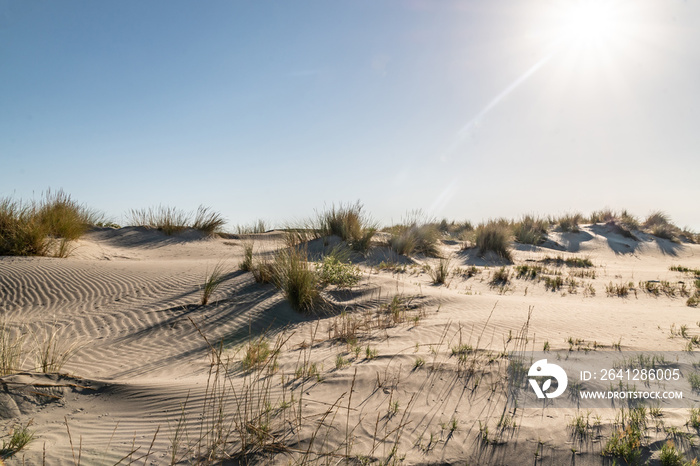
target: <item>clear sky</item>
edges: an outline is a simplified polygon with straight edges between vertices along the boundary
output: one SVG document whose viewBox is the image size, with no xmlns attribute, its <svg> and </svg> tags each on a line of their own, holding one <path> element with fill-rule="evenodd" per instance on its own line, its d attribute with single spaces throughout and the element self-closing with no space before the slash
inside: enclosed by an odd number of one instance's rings
<svg viewBox="0 0 700 466">
<path fill-rule="evenodd" d="M 419 207 L 434 216 L 477 221 L 491 217 L 626 208 L 641 216 L 660 208 L 678 224 L 700 230 L 700 2 L 675 0 L 570 0 L 388 1 L 366 0 L 330 1 L 0 1 L 0 196 L 32 198 L 47 188 L 62 188 L 79 201 L 105 211 L 118 221 L 127 210 L 163 204 L 190 210 L 203 203 L 223 213 L 232 225 L 263 218 L 274 223 L 305 217 L 333 202 L 361 200 L 376 219 L 386 224 Z"/>
</svg>

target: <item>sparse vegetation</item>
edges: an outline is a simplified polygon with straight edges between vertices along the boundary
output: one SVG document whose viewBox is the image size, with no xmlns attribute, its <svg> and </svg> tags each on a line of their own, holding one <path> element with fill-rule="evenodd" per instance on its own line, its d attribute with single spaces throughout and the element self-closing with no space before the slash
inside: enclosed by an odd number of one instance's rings
<svg viewBox="0 0 700 466">
<path fill-rule="evenodd" d="M 525 215 L 520 221 L 513 224 L 513 232 L 515 236 L 515 241 L 524 244 L 538 245 L 545 241 L 549 224 L 548 220 L 537 218 L 531 215 Z"/>
<path fill-rule="evenodd" d="M 20 368 L 22 361 L 22 353 L 24 342 L 24 336 L 20 330 L 16 329 L 12 329 L 7 319 L 3 318 L 0 322 L 0 376 L 8 375 L 17 372 Z"/>
<path fill-rule="evenodd" d="M 504 220 L 500 221 L 490 221 L 485 224 L 480 224 L 475 231 L 475 242 L 481 256 L 489 252 L 493 252 L 499 257 L 508 261 L 512 261 L 512 254 L 510 248 L 511 232 L 507 221 Z"/>
<path fill-rule="evenodd" d="M 319 275 L 320 284 L 325 285 L 330 284 L 335 285 L 341 288 L 350 288 L 358 283 L 362 277 L 362 273 L 359 267 L 353 265 L 347 261 L 347 256 L 341 248 L 335 248 L 331 253 L 325 256 L 322 261 L 317 267 L 317 271 Z"/>
<path fill-rule="evenodd" d="M 59 326 L 54 322 L 51 327 L 34 336 L 35 342 L 35 365 L 36 369 L 44 373 L 58 373 L 68 361 L 79 351 L 81 347 L 78 341 L 68 342 L 61 334 Z"/>
<path fill-rule="evenodd" d="M 388 244 L 390 248 L 398 254 L 408 256 L 419 253 L 429 257 L 439 257 L 441 256 L 438 244 L 440 233 L 436 224 L 424 220 L 421 212 L 418 211 L 408 215 L 403 224 L 393 226 L 388 229 L 391 234 Z"/>
<path fill-rule="evenodd" d="M 557 222 L 559 229 L 563 232 L 580 232 L 579 225 L 583 219 L 582 215 L 578 213 L 573 214 L 567 214 L 559 218 Z"/>
<path fill-rule="evenodd" d="M 0 447 L 0 462 L 4 458 L 11 457 L 20 451 L 34 439 L 34 432 L 29 429 L 31 422 L 30 420 L 26 425 L 16 425 L 9 434 L 9 441 L 7 442 L 3 441 L 2 449 Z"/>
<path fill-rule="evenodd" d="M 261 337 L 253 340 L 248 343 L 245 348 L 244 356 L 241 362 L 244 370 L 250 370 L 258 367 L 264 364 L 267 360 L 271 353 L 269 343 L 262 335 Z"/>
<path fill-rule="evenodd" d="M 306 257 L 307 255 L 305 250 L 294 247 L 281 250 L 276 254 L 274 266 L 274 282 L 277 287 L 282 290 L 285 296 L 295 310 L 302 312 L 311 312 L 321 304 L 322 300 L 319 290 L 319 279 L 317 274 L 312 268 Z"/>
<path fill-rule="evenodd" d="M 221 284 L 225 278 L 226 271 L 224 262 L 220 261 L 215 265 L 211 271 L 207 270 L 204 283 L 201 287 L 201 299 L 200 303 L 202 306 L 207 305 L 212 295 Z"/>
<path fill-rule="evenodd" d="M 141 226 L 158 230 L 167 235 L 171 235 L 180 233 L 188 228 L 192 228 L 200 231 L 208 235 L 213 235 L 218 232 L 226 222 L 220 214 L 211 210 L 211 208 L 200 205 L 194 213 L 184 211 L 173 207 L 158 205 L 160 206 L 143 209 L 133 209 L 129 212 L 127 221 L 130 225 L 137 226 Z"/>
<path fill-rule="evenodd" d="M 449 258 L 440 259 L 438 264 L 435 268 L 430 270 L 430 274 L 433 284 L 438 285 L 445 284 L 450 272 L 450 262 Z"/>
<path fill-rule="evenodd" d="M 0 199 L 0 255 L 27 256 L 38 256 L 53 255 L 57 257 L 66 257 L 72 251 L 71 242 L 81 237 L 89 227 L 104 221 L 102 215 L 76 202 L 67 194 L 61 190 L 54 192 L 48 190 L 42 200 L 25 203 L 8 198 Z"/>
<path fill-rule="evenodd" d="M 340 204 L 337 208 L 334 204 L 330 209 L 325 211 L 318 215 L 318 228 L 320 236 L 328 236 L 335 235 L 350 244 L 353 249 L 360 251 L 365 251 L 369 250 L 371 244 L 371 240 L 376 231 L 376 226 L 363 211 L 363 205 L 359 201 L 354 204 Z"/>
</svg>

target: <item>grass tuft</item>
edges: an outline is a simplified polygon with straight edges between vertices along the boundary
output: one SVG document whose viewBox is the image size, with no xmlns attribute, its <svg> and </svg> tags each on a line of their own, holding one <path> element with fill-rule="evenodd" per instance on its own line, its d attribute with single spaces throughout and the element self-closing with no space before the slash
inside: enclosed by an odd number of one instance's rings
<svg viewBox="0 0 700 466">
<path fill-rule="evenodd" d="M 544 242 L 547 235 L 547 231 L 549 227 L 549 223 L 547 220 L 534 217 L 530 215 L 526 215 L 518 222 L 513 225 L 513 231 L 516 241 L 522 244 L 538 245 Z"/>
<path fill-rule="evenodd" d="M 200 205 L 194 214 L 172 207 L 159 205 L 159 206 L 146 209 L 132 209 L 127 216 L 127 223 L 134 226 L 141 226 L 156 229 L 168 235 L 178 234 L 188 228 L 194 228 L 208 235 L 212 235 L 218 232 L 222 226 L 226 223 L 219 213 L 213 211 L 208 207 Z"/>
<path fill-rule="evenodd" d="M 220 260 L 214 267 L 211 272 L 207 271 L 204 284 L 202 286 L 201 305 L 207 305 L 211 296 L 221 284 L 223 282 L 226 273 L 224 263 Z"/>
<path fill-rule="evenodd" d="M 305 250 L 295 247 L 282 250 L 276 254 L 274 268 L 274 282 L 277 287 L 282 290 L 292 307 L 299 312 L 311 312 L 323 302 L 319 290 L 319 278 L 306 259 L 307 255 Z"/>
<path fill-rule="evenodd" d="M 321 236 L 329 236 L 334 235 L 349 243 L 353 249 L 363 252 L 369 250 L 371 244 L 371 240 L 376 231 L 376 226 L 362 210 L 364 208 L 359 201 L 354 204 L 340 204 L 337 208 L 334 204 L 331 208 L 318 215 L 319 232 Z"/>
<path fill-rule="evenodd" d="M 510 248 L 511 232 L 507 222 L 503 220 L 499 221 L 490 221 L 487 223 L 478 225 L 475 231 L 475 237 L 476 245 L 479 250 L 481 256 L 490 251 L 496 253 L 499 257 L 512 262 L 512 254 Z"/>
</svg>

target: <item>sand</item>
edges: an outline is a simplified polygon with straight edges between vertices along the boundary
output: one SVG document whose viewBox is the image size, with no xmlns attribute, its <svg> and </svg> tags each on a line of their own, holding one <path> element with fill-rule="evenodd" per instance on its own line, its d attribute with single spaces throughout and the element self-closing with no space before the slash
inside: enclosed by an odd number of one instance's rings
<svg viewBox="0 0 700 466">
<path fill-rule="evenodd" d="M 25 332 L 23 372 L 1 377 L 0 411 L 5 429 L 29 423 L 36 437 L 25 449 L 5 461 L 12 464 L 86 464 L 160 464 L 205 462 L 218 438 L 223 457 L 240 449 L 238 422 L 248 422 L 243 407 L 256 405 L 271 430 L 260 433 L 268 451 L 247 460 L 264 464 L 362 464 L 389 460 L 401 464 L 606 464 L 600 453 L 613 428 L 616 409 L 600 409 L 601 427 L 583 442 L 572 435 L 573 410 L 517 409 L 511 419 L 515 426 L 497 426 L 510 409 L 502 392 L 506 360 L 496 356 L 521 344 L 540 351 L 547 341 L 552 351 L 568 351 L 570 337 L 604 352 L 619 343 L 621 350 L 684 350 L 689 340 L 671 334 L 671 324 L 698 333 L 698 309 L 686 306 L 686 297 L 646 294 L 637 284 L 645 280 L 691 281 L 685 274 L 668 270 L 672 264 L 700 268 L 700 245 L 674 243 L 642 234 L 637 241 L 623 237 L 601 225 L 585 225 L 579 233 L 552 233 L 545 246 L 516 246 L 514 264 L 535 264 L 546 256 L 589 257 L 595 266 L 585 270 L 547 264 L 567 277 L 570 271 L 595 271 L 595 277 L 582 277 L 575 289 L 546 290 L 542 282 L 514 278 L 504 287 L 490 285 L 491 275 L 504 264 L 461 251 L 459 243 L 446 241 L 440 246 L 454 267 L 478 266 L 475 276 L 451 276 L 447 285 L 435 286 L 423 266 L 437 263 L 438 259 L 419 257 L 404 261 L 406 271 L 379 270 L 376 265 L 392 255 L 380 248 L 358 262 L 363 274 L 362 282 L 350 291 L 327 290 L 335 315 L 312 316 L 297 314 L 273 285 L 255 283 L 251 274 L 238 270 L 245 238 L 206 238 L 193 231 L 172 238 L 144 228 L 96 229 L 80 239 L 69 259 L 0 257 L 0 309 L 10 329 Z M 57 374 L 37 373 L 32 352 L 48 328 L 57 330 L 61 344 L 77 350 Z M 241 363 L 246 342 L 263 334 L 272 347 L 282 341 L 275 365 L 259 372 L 242 370 Z M 403 322 L 387 325 L 373 323 L 379 308 L 398 294 L 410 303 Z M 369 328 L 359 331 L 358 352 L 334 338 L 333 326 L 350 317 Z M 223 260 L 229 271 L 207 306 L 199 305 L 205 274 Z M 479 349 L 478 368 L 471 374 L 452 352 L 461 337 L 463 343 Z M 283 243 L 281 232 L 255 235 L 255 255 L 269 254 Z M 665 409 L 662 426 L 674 426 L 698 436 L 685 426 L 688 409 Z M 655 458 L 666 437 L 663 428 L 647 432 L 645 458 Z M 226 380 L 212 378 L 212 344 L 222 348 L 220 357 L 229 370 Z M 626 297 L 608 296 L 604 289 L 608 283 L 634 283 L 637 290 Z M 530 313 L 526 342 L 517 340 Z M 263 395 L 268 408 L 245 402 Z M 212 420 L 219 406 L 223 414 L 221 425 Z M 255 433 L 261 426 L 252 422 L 244 430 Z M 485 442 L 483 426 L 489 426 L 489 441 Z M 212 386 L 220 390 L 212 405 Z"/>
</svg>

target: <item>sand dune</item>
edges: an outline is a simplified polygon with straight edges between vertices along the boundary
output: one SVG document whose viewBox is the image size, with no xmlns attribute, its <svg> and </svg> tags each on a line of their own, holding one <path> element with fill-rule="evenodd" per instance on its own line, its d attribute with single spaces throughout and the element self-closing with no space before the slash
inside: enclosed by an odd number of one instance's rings
<svg viewBox="0 0 700 466">
<path fill-rule="evenodd" d="M 388 257 L 379 249 L 359 262 L 364 277 L 352 293 L 329 290 L 328 297 L 348 314 L 313 317 L 295 313 L 273 286 L 256 284 L 251 275 L 237 270 L 244 238 L 206 238 L 193 232 L 171 238 L 142 228 L 98 229 L 82 237 L 70 259 L 0 257 L 0 305 L 10 328 L 26 332 L 24 372 L 3 377 L 2 414 L 6 424 L 30 422 L 36 439 L 8 463 L 41 464 L 44 453 L 48 464 L 76 464 L 79 450 L 82 464 L 114 464 L 124 456 L 138 464 L 170 464 L 177 431 L 181 433 L 175 459 L 183 464 L 205 458 L 212 441 L 211 344 L 223 343 L 223 357 L 230 371 L 219 400 L 225 403 L 224 424 L 236 421 L 252 386 L 259 388 L 254 397 L 266 396 L 272 431 L 284 445 L 251 459 L 260 463 L 318 462 L 402 460 L 404 464 L 510 464 L 525 462 L 552 464 L 601 464 L 601 448 L 614 423 L 615 410 L 601 410 L 602 425 L 598 435 L 579 445 L 567 427 L 575 413 L 568 411 L 517 410 L 513 415 L 514 427 L 497 426 L 508 406 L 501 390 L 507 362 L 492 355 L 514 347 L 531 310 L 527 344 L 539 351 L 546 340 L 553 350 L 567 351 L 569 337 L 609 351 L 616 342 L 624 349 L 681 351 L 688 341 L 670 337 L 670 325 L 697 327 L 697 309 L 685 306 L 685 298 L 645 293 L 637 284 L 646 280 L 689 281 L 682 273 L 669 271 L 671 264 L 700 268 L 700 245 L 673 243 L 642 234 L 636 241 L 596 224 L 576 233 L 551 233 L 543 247 L 517 246 L 514 264 L 542 264 L 545 257 L 587 257 L 593 262 L 593 275 L 576 278 L 577 285 L 552 292 L 536 281 L 512 277 L 506 286 L 492 286 L 491 277 L 503 265 L 495 258 L 482 259 L 446 240 L 441 246 L 454 267 L 478 266 L 475 276 L 451 276 L 446 286 L 434 286 L 423 266 L 438 260 L 419 257 L 404 261 L 405 271 L 378 270 L 377 264 Z M 80 346 L 58 374 L 35 373 L 32 352 L 35 336 L 54 328 L 65 343 Z M 274 373 L 261 382 L 240 367 L 243 343 L 264 333 L 271 344 L 283 340 Z M 381 306 L 398 294 L 409 301 L 404 322 L 383 326 L 371 324 Z M 207 306 L 199 306 L 200 287 L 208 270 L 223 259 L 229 271 Z M 333 325 L 350 316 L 365 324 L 355 349 L 334 339 Z M 452 353 L 460 338 L 477 350 L 478 370 L 469 374 Z M 256 254 L 266 254 L 281 245 L 281 234 L 270 233 L 256 236 Z M 606 296 L 605 287 L 610 283 L 634 283 L 636 289 L 625 298 Z M 667 410 L 663 425 L 684 426 L 688 410 Z M 663 431 L 647 433 L 652 458 L 665 436 Z M 224 449 L 234 452 L 239 439 L 232 430 Z M 581 270 L 549 263 L 565 277 Z M 482 436 L 486 424 L 494 435 L 487 443 Z"/>
</svg>

